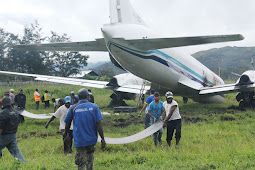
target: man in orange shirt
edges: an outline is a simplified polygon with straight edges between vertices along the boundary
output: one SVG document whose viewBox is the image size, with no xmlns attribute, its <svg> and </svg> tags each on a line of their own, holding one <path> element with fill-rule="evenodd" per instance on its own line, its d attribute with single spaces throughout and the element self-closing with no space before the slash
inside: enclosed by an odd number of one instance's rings
<svg viewBox="0 0 255 170">
<path fill-rule="evenodd" d="M 35 89 L 34 96 L 35 101 L 36 105 L 36 110 L 40 109 L 39 108 L 40 96 L 40 94 L 39 89 Z"/>
</svg>

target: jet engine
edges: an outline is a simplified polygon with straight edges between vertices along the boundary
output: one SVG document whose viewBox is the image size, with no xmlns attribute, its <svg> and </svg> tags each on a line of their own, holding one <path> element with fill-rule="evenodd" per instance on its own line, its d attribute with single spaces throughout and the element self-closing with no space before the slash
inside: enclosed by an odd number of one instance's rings
<svg viewBox="0 0 255 170">
<path fill-rule="evenodd" d="M 255 81 L 255 71 L 251 70 L 244 72 L 238 80 L 237 83 L 237 85 L 246 85 L 253 84 Z"/>
<path fill-rule="evenodd" d="M 239 108 L 244 111 L 245 107 L 250 107 L 255 108 L 255 101 L 254 90 L 247 90 L 245 87 L 244 90 L 238 93 L 237 92 L 236 99 L 239 103 Z M 248 86 L 255 83 L 255 71 L 251 70 L 244 72 L 238 80 L 236 84 L 236 85 L 243 86 Z"/>
<path fill-rule="evenodd" d="M 114 93 L 110 96 L 113 100 L 115 102 L 120 105 L 125 105 L 125 103 L 123 100 L 123 99 L 128 100 L 133 100 L 136 98 L 137 94 L 135 93 L 129 92 L 131 93 L 126 92 L 122 92 L 118 90 L 119 87 L 124 88 L 122 87 L 136 85 L 142 86 L 143 82 L 144 83 L 143 79 L 140 78 L 130 73 L 124 73 L 115 76 L 109 81 L 108 85 L 111 86 L 115 87 L 117 88 L 113 89 Z"/>
</svg>

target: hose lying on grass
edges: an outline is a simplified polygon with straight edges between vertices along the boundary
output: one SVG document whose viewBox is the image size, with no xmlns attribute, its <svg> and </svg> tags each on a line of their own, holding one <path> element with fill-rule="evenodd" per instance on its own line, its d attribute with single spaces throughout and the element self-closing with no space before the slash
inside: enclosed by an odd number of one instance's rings
<svg viewBox="0 0 255 170">
<path fill-rule="evenodd" d="M 151 135 L 156 132 L 162 128 L 163 128 L 163 122 L 159 121 L 153 124 L 149 127 L 142 131 L 136 134 L 129 136 L 121 138 L 111 138 L 105 137 L 105 140 L 106 144 L 125 144 L 134 142 L 145 138 Z M 102 137 L 98 136 L 98 142 L 101 142 L 101 138 Z"/>
</svg>

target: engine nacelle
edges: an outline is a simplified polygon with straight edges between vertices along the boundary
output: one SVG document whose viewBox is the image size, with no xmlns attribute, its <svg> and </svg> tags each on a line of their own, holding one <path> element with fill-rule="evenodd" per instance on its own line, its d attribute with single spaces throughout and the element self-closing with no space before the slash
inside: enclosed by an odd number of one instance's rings
<svg viewBox="0 0 255 170">
<path fill-rule="evenodd" d="M 122 73 L 124 74 L 120 74 L 113 77 L 110 81 L 108 85 L 114 86 L 118 87 L 128 85 L 142 85 L 143 83 L 143 79 L 140 78 L 130 73 Z"/>
<path fill-rule="evenodd" d="M 130 73 L 124 73 L 115 76 L 111 79 L 108 85 L 116 87 L 118 87 L 130 85 L 130 86 L 134 85 L 138 85 L 142 86 L 144 80 Z M 136 98 L 137 94 L 135 93 L 130 93 L 124 92 L 114 91 L 117 96 L 116 95 L 116 99 L 120 100 L 124 99 L 128 100 L 132 100 Z M 114 97 L 113 95 L 112 99 Z"/>
<path fill-rule="evenodd" d="M 255 71 L 251 70 L 244 72 L 239 79 L 238 79 L 236 84 L 239 85 L 246 85 L 253 84 L 255 81 Z"/>
</svg>

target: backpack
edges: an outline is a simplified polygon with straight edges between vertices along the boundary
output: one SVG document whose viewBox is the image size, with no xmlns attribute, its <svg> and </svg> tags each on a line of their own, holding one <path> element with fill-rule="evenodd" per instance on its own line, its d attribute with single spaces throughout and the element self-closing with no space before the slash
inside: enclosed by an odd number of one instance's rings
<svg viewBox="0 0 255 170">
<path fill-rule="evenodd" d="M 44 98 L 44 94 L 41 98 L 41 101 L 44 102 L 45 102 Z"/>
</svg>

